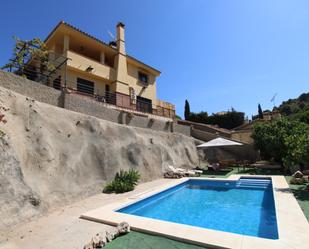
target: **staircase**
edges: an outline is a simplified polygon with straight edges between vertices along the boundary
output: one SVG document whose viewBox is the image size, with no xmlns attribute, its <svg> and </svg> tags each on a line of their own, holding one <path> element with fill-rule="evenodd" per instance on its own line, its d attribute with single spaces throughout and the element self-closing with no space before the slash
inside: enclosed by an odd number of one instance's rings
<svg viewBox="0 0 309 249">
<path fill-rule="evenodd" d="M 272 185 L 271 181 L 270 179 L 260 178 L 240 178 L 236 184 L 236 187 L 239 188 L 251 188 L 266 189 L 271 187 Z"/>
</svg>

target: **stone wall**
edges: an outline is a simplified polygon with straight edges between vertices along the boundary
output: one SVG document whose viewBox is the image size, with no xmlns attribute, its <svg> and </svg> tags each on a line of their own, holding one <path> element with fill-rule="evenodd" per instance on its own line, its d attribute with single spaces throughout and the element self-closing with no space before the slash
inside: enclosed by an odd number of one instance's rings
<svg viewBox="0 0 309 249">
<path fill-rule="evenodd" d="M 12 73 L 5 72 L 0 69 L 0 86 L 4 87 L 18 93 L 25 95 L 29 97 L 37 100 L 41 102 L 57 106 L 63 107 L 63 96 L 61 91 L 55 89 L 30 80 L 24 78 L 16 75 Z"/>
<path fill-rule="evenodd" d="M 149 128 L 154 130 L 161 131 L 171 132 L 171 122 L 166 121 L 157 119 L 153 119 L 145 117 L 134 115 L 133 116 L 126 113 L 124 119 L 124 123 L 131 126 L 143 128 Z"/>
<path fill-rule="evenodd" d="M 102 119 L 125 125 L 143 128 L 146 128 L 159 131 L 171 132 L 175 132 L 189 136 L 191 127 L 174 123 L 160 119 L 150 118 L 137 115 L 138 114 L 131 115 L 127 112 L 114 109 L 107 107 L 105 103 L 101 103 L 90 98 L 75 94 L 64 94 L 63 92 L 36 82 L 29 80 L 11 73 L 0 70 L 0 86 L 4 87 L 11 90 L 42 102 L 67 109 L 73 111 L 96 117 Z"/>
</svg>

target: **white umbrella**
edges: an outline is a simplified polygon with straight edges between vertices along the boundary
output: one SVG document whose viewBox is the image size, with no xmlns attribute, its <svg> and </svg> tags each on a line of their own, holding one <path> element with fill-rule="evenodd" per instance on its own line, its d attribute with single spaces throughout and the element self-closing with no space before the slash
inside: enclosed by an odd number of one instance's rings
<svg viewBox="0 0 309 249">
<path fill-rule="evenodd" d="M 219 137 L 219 138 L 214 139 L 202 144 L 197 146 L 199 148 L 216 147 L 226 146 L 243 145 L 242 143 L 237 142 L 227 139 Z"/>
</svg>

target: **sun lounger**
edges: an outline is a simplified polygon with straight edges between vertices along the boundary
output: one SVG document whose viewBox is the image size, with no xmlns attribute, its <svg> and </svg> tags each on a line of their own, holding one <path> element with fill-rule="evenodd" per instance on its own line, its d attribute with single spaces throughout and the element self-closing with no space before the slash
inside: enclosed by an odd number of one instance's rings
<svg viewBox="0 0 309 249">
<path fill-rule="evenodd" d="M 181 168 L 177 168 L 175 169 L 182 173 L 186 175 L 184 176 L 196 176 L 196 174 L 193 170 L 189 170 Z"/>
<path fill-rule="evenodd" d="M 174 166 L 170 165 L 169 164 L 166 168 L 164 175 L 164 177 L 169 178 L 180 178 L 186 176 L 198 176 L 204 171 L 198 170 L 191 170 L 180 168 L 175 168 Z"/>
</svg>

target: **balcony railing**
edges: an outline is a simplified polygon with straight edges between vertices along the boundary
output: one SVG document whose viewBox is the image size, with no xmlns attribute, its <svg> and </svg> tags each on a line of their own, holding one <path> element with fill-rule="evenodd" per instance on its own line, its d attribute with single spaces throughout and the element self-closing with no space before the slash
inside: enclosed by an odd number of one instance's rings
<svg viewBox="0 0 309 249">
<path fill-rule="evenodd" d="M 83 86 L 83 91 L 79 91 L 76 89 L 68 88 L 71 92 L 77 94 L 92 98 L 93 100 L 110 105 L 123 109 L 139 113 L 150 114 L 156 115 L 173 119 L 175 116 L 175 110 L 167 108 L 137 99 L 133 99 L 128 95 L 120 93 L 105 92 L 104 95 L 93 94 L 89 94 L 86 90 L 87 86 Z"/>
</svg>

